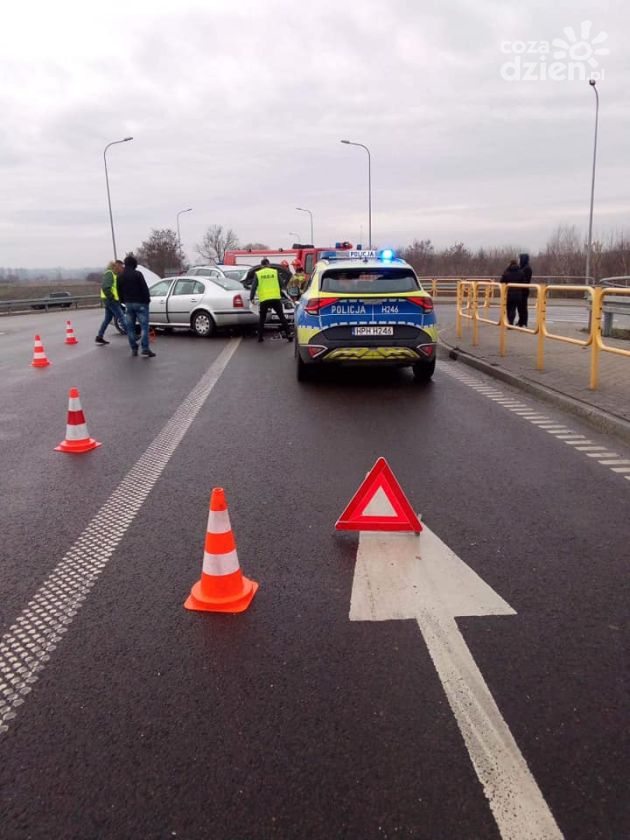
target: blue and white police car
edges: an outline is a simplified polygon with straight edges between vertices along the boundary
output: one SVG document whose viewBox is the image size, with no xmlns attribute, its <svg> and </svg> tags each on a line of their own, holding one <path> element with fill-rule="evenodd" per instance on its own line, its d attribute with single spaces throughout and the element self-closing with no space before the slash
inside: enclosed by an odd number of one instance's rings
<svg viewBox="0 0 630 840">
<path fill-rule="evenodd" d="M 298 380 L 303 381 L 311 377 L 317 367 L 333 365 L 369 365 L 410 366 L 417 381 L 427 382 L 434 373 L 436 359 L 437 329 L 432 298 L 422 287 L 411 265 L 398 258 L 389 250 L 379 251 L 325 251 L 314 267 L 309 283 L 300 300 L 295 315 L 295 354 Z"/>
</svg>

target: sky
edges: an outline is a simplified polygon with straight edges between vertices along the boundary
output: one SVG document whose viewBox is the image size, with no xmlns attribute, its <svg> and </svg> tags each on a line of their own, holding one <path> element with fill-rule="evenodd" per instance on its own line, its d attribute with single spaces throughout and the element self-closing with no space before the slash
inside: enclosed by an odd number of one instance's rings
<svg viewBox="0 0 630 840">
<path fill-rule="evenodd" d="M 193 208 L 179 217 L 183 248 L 191 262 L 200 262 L 194 248 L 212 223 L 234 229 L 242 242 L 258 241 L 277 247 L 310 241 L 310 216 L 295 207 L 312 210 L 315 245 L 368 242 L 368 156 L 364 148 L 340 144 L 342 138 L 367 145 L 371 156 L 372 245 L 401 247 L 417 239 L 430 239 L 440 248 L 459 240 L 474 248 L 507 245 L 536 252 L 559 224 L 574 225 L 587 236 L 595 120 L 595 94 L 587 79 L 594 73 L 600 98 L 594 221 L 596 238 L 630 228 L 630 5 L 624 0 L 556 0 L 345 0 L 313 0 L 308 4 L 285 0 L 110 0 L 106 3 L 24 0 L 4 8 L 0 39 L 0 266 L 22 267 L 102 265 L 113 255 L 103 156 L 105 145 L 131 135 L 134 140 L 109 147 L 107 161 L 118 256 L 138 247 L 154 228 L 176 228 L 177 211 Z"/>
</svg>

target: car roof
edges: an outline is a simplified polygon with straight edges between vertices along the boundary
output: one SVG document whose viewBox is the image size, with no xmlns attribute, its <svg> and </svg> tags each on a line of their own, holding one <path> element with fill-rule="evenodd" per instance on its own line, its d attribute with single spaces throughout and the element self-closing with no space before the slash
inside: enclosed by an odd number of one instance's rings
<svg viewBox="0 0 630 840">
<path fill-rule="evenodd" d="M 413 270 L 412 266 L 405 261 L 399 258 L 394 258 L 390 260 L 381 260 L 373 258 L 367 259 L 358 258 L 348 259 L 329 259 L 323 258 L 316 263 L 327 269 L 338 268 L 345 270 L 352 268 L 376 268 L 380 269 L 387 268 L 409 268 Z"/>
</svg>

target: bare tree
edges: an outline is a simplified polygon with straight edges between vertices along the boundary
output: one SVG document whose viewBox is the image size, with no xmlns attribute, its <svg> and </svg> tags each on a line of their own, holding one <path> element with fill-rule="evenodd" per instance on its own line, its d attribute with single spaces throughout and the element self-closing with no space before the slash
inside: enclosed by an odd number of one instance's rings
<svg viewBox="0 0 630 840">
<path fill-rule="evenodd" d="M 238 248 L 239 242 L 238 237 L 235 232 L 231 229 L 224 230 L 222 225 L 215 225 L 210 226 L 205 233 L 201 243 L 195 246 L 196 251 L 202 259 L 213 262 L 223 263 L 225 252 L 231 249 Z"/>
<path fill-rule="evenodd" d="M 415 239 L 412 244 L 403 250 L 401 255 L 406 261 L 410 263 L 419 274 L 427 276 L 435 271 L 434 265 L 435 261 L 435 249 L 430 239 L 420 240 Z"/>
<path fill-rule="evenodd" d="M 164 277 L 169 270 L 179 272 L 183 270 L 186 261 L 175 231 L 171 229 L 153 229 L 148 239 L 144 241 L 135 254 L 138 262 L 146 266 L 160 277 Z"/>
<path fill-rule="evenodd" d="M 553 232 L 547 242 L 545 252 L 545 273 L 549 275 L 570 276 L 578 276 L 584 273 L 584 250 L 582 240 L 575 226 L 559 225 Z"/>
</svg>

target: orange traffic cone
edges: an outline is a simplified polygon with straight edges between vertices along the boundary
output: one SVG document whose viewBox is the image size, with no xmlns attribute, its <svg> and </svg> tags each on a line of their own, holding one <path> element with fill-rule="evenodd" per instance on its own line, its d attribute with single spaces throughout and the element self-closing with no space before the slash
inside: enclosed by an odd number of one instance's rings
<svg viewBox="0 0 630 840">
<path fill-rule="evenodd" d="M 71 345 L 78 344 L 78 340 L 75 336 L 71 321 L 67 319 L 66 324 L 66 336 L 65 343 Z"/>
<path fill-rule="evenodd" d="M 201 579 L 193 586 L 190 594 L 184 605 L 188 610 L 210 611 L 236 613 L 245 611 L 250 604 L 260 584 L 244 577 L 240 569 L 234 537 L 231 528 L 224 490 L 220 488 L 214 488 L 211 496 Z"/>
<path fill-rule="evenodd" d="M 32 364 L 33 367 L 44 367 L 50 365 L 50 363 L 46 356 L 44 348 L 41 339 L 39 335 L 35 335 L 34 342 L 34 350 Z"/>
<path fill-rule="evenodd" d="M 66 439 L 59 444 L 54 450 L 73 453 L 81 453 L 86 452 L 102 445 L 96 441 L 89 437 L 87 426 L 80 402 L 79 391 L 75 388 L 71 388 L 69 392 L 69 402 L 67 418 Z"/>
</svg>

